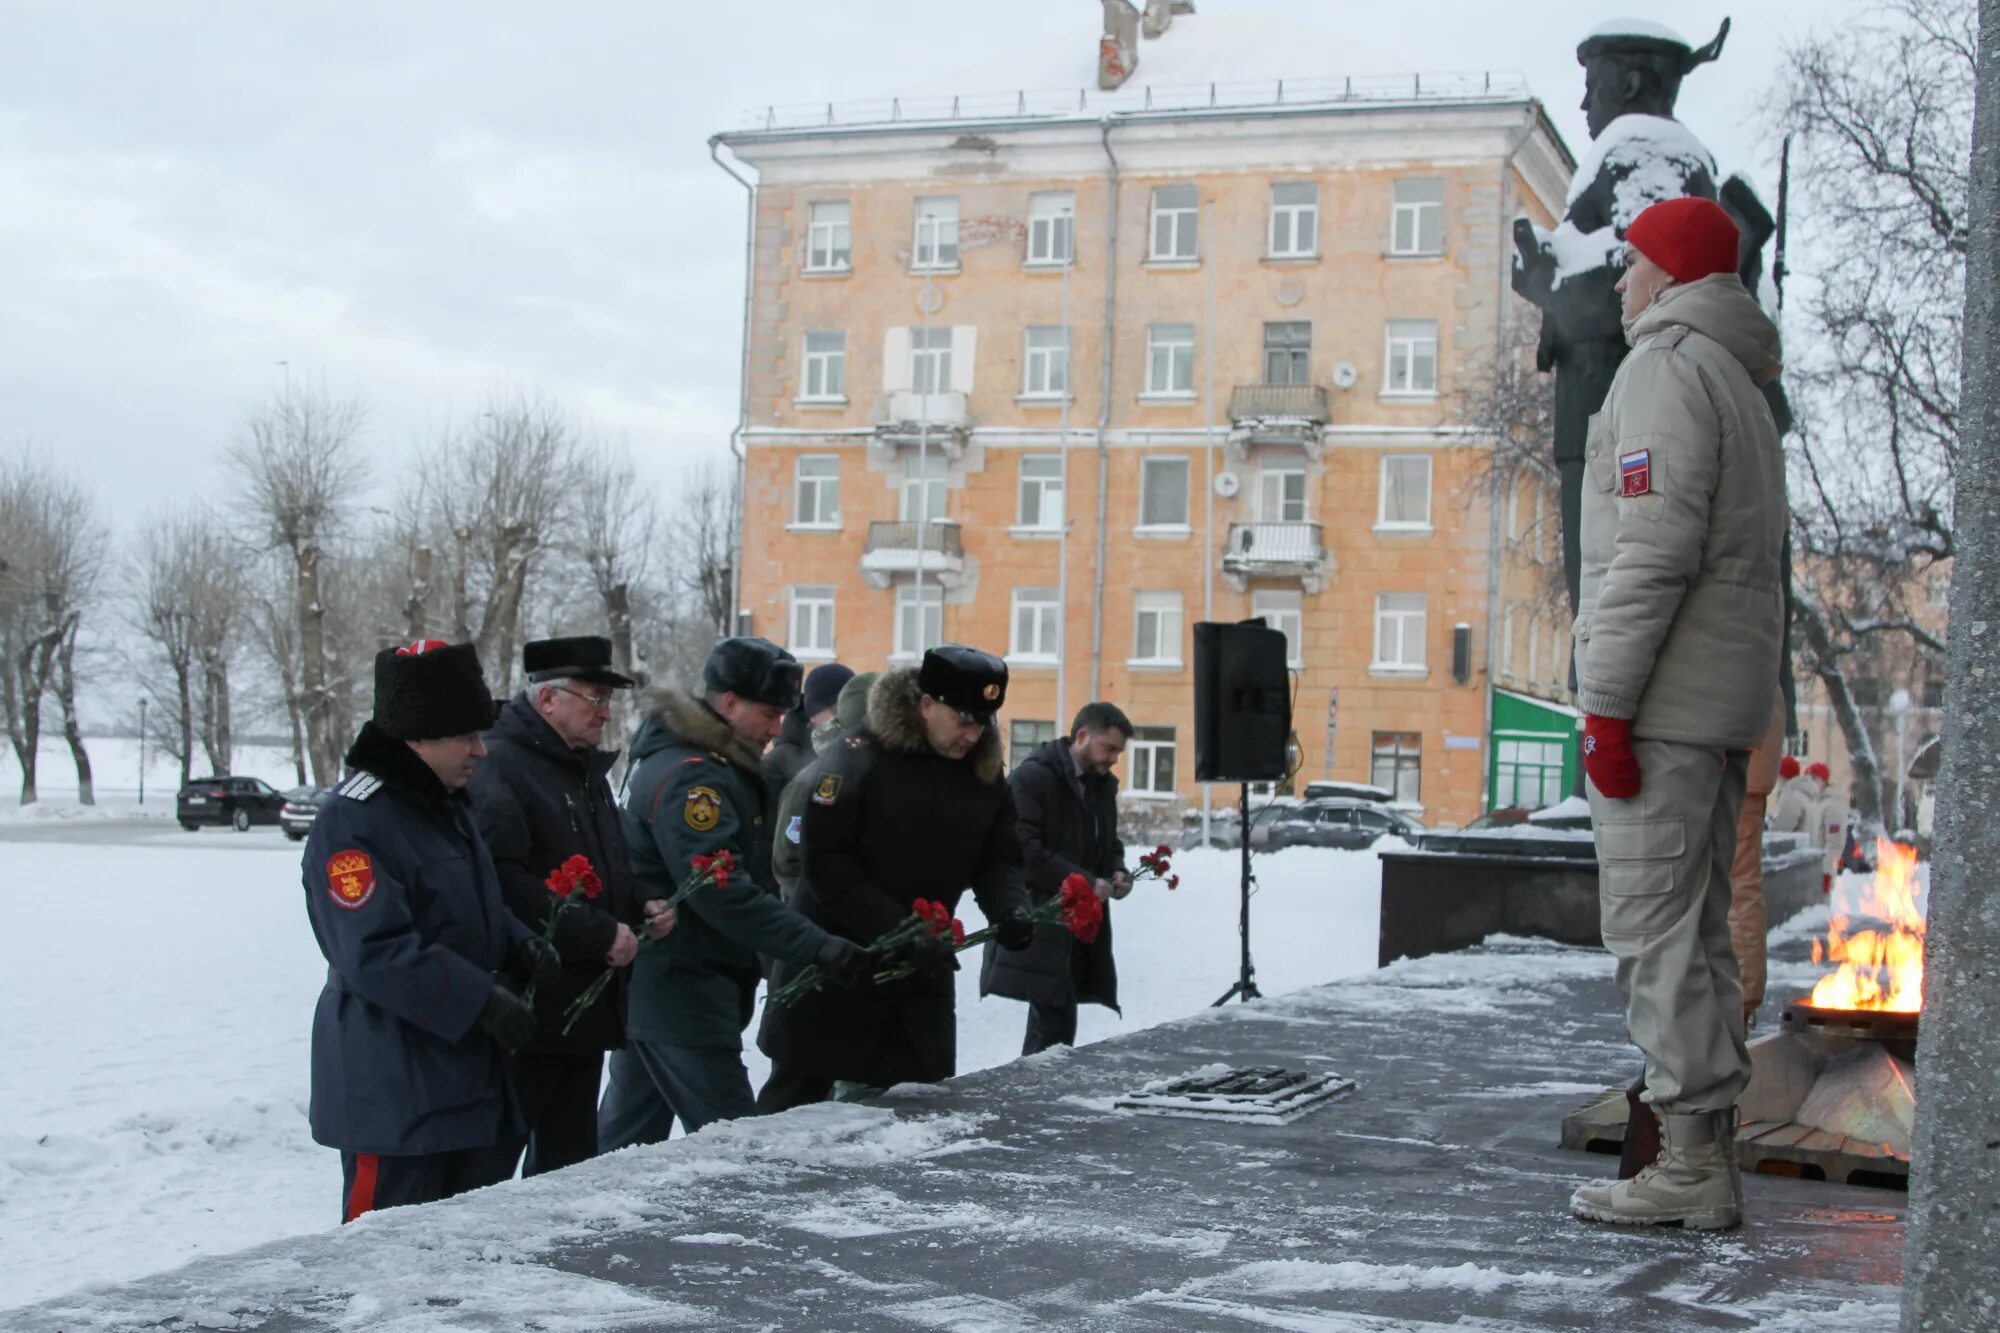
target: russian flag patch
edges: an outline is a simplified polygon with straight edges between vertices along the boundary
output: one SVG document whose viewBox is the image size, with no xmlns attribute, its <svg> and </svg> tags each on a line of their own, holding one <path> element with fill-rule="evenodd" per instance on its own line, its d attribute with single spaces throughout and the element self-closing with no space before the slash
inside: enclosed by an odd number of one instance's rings
<svg viewBox="0 0 2000 1333">
<path fill-rule="evenodd" d="M 1620 498 L 1635 498 L 1651 494 L 1650 459 L 1650 450 L 1642 450 L 1619 456 Z"/>
</svg>

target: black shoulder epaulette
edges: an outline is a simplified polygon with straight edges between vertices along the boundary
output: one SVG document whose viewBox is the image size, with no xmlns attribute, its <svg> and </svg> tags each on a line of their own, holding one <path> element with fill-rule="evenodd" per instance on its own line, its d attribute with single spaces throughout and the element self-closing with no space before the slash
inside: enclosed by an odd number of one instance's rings
<svg viewBox="0 0 2000 1333">
<path fill-rule="evenodd" d="M 382 787 L 382 780 L 374 775 L 364 770 L 357 770 L 336 788 L 337 794 L 348 799 L 365 802 L 374 796 Z"/>
</svg>

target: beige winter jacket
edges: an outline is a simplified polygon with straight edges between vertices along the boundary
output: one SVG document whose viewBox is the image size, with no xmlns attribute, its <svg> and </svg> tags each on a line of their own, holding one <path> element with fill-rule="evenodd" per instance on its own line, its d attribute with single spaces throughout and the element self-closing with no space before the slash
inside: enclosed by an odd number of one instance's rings
<svg viewBox="0 0 2000 1333">
<path fill-rule="evenodd" d="M 1788 513 L 1776 424 L 1757 385 L 1780 371 L 1779 333 L 1733 274 L 1723 274 L 1667 289 L 1627 330 L 1634 349 L 1621 366 L 1588 434 L 1580 529 L 1582 563 L 1579 609 L 1575 624 L 1578 705 L 1586 713 L 1633 720 L 1635 736 L 1747 751 L 1764 739 L 1777 680 L 1781 647 L 1780 555 Z"/>
</svg>

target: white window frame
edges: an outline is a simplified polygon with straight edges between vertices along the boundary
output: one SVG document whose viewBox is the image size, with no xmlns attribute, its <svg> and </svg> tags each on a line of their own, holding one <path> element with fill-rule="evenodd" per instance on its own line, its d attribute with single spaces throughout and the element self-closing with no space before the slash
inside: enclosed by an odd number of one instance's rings
<svg viewBox="0 0 2000 1333">
<path fill-rule="evenodd" d="M 1251 616 L 1263 618 L 1267 625 L 1284 633 L 1287 647 L 1287 665 L 1293 669 L 1301 669 L 1303 665 L 1303 595 L 1295 590 L 1264 589 L 1252 593 Z"/>
<path fill-rule="evenodd" d="M 1061 267 L 1075 263 L 1075 194 L 1070 191 L 1047 191 L 1030 194 L 1026 267 Z"/>
<path fill-rule="evenodd" d="M 1160 784 L 1161 759 L 1163 753 L 1174 776 L 1178 776 L 1178 759 L 1175 729 L 1170 727 L 1139 726 L 1126 747 L 1127 777 L 1124 792 L 1128 796 L 1146 798 L 1169 798 L 1177 794 L 1172 781 Z"/>
<path fill-rule="evenodd" d="M 1377 531 L 1428 532 L 1433 530 L 1433 493 L 1434 461 L 1431 455 L 1389 454 L 1382 457 L 1379 471 Z M 1399 469 L 1412 464 L 1420 464 L 1422 473 L 1422 517 L 1390 517 L 1389 502 L 1392 495 L 1391 475 Z"/>
<path fill-rule="evenodd" d="M 1438 371 L 1438 332 L 1435 320 L 1390 320 L 1386 328 L 1383 396 L 1391 397 L 1434 398 L 1437 393 Z M 1419 383 L 1417 370 L 1427 347 L 1430 375 L 1428 384 Z"/>
<path fill-rule="evenodd" d="M 1186 532 L 1190 530 L 1192 476 L 1191 459 L 1184 455 L 1162 455 L 1142 457 L 1140 468 L 1140 498 L 1138 531 Z M 1177 520 L 1155 518 L 1149 519 L 1148 497 L 1156 475 L 1162 476 L 1177 469 L 1181 473 L 1180 500 L 1181 517 Z"/>
<path fill-rule="evenodd" d="M 839 455 L 801 454 L 795 462 L 793 528 L 837 530 L 841 527 L 839 492 Z M 808 507 L 806 501 L 809 490 L 812 496 L 811 517 L 807 516 Z M 827 465 L 823 471 L 818 468 L 822 464 Z"/>
<path fill-rule="evenodd" d="M 1184 323 L 1148 324 L 1147 335 L 1147 369 L 1146 388 L 1140 397 L 1152 399 L 1193 400 L 1196 396 L 1194 386 L 1196 325 Z"/>
<path fill-rule="evenodd" d="M 1495 808 L 1513 806 L 1534 810 L 1558 803 L 1563 797 L 1563 776 L 1565 764 L 1565 737 L 1556 733 L 1516 733 L 1502 732 L 1495 735 Z M 1531 800 L 1521 800 L 1523 769 L 1532 771 L 1539 782 Z"/>
<path fill-rule="evenodd" d="M 1318 181 L 1285 181 L 1271 183 L 1270 213 L 1267 231 L 1267 256 L 1276 259 L 1317 257 Z M 1302 189 L 1310 192 L 1310 200 L 1280 203 L 1280 191 L 1296 191 Z"/>
<path fill-rule="evenodd" d="M 949 511 L 949 463 L 940 449 L 925 460 L 917 453 L 911 453 L 907 461 L 899 499 L 899 521 L 906 523 L 928 522 L 934 524 L 947 520 Z M 934 512 L 929 503 L 934 496 L 936 502 Z"/>
<path fill-rule="evenodd" d="M 910 327 L 910 385 L 913 392 L 920 394 L 942 394 L 952 390 L 953 354 L 956 337 L 953 326 L 933 324 L 928 329 L 920 325 Z"/>
<path fill-rule="evenodd" d="M 1308 320 L 1276 320 L 1264 322 L 1262 333 L 1262 383 L 1266 385 L 1302 385 L 1311 383 L 1311 347 L 1312 325 Z M 1296 327 L 1306 330 L 1303 343 L 1273 340 L 1274 329 Z M 1280 380 L 1272 375 L 1272 362 L 1274 355 L 1283 355 L 1286 362 L 1286 379 Z M 1293 377 L 1293 362 L 1298 362 L 1298 378 Z"/>
<path fill-rule="evenodd" d="M 1264 464 L 1258 472 L 1257 517 L 1261 523 L 1309 522 L 1307 471 L 1303 463 Z M 1296 497 L 1284 493 L 1296 489 Z M 1274 489 L 1277 493 L 1275 504 L 1273 498 Z M 1296 512 L 1287 512 L 1295 507 Z"/>
<path fill-rule="evenodd" d="M 1423 755 L 1422 732 L 1384 731 L 1371 732 L 1369 777 L 1372 784 L 1389 789 L 1398 799 L 1413 802 L 1421 802 Z M 1399 788 L 1396 780 L 1403 770 L 1401 762 L 1404 758 L 1414 758 L 1415 790 L 1405 795 Z M 1405 752 L 1399 741 L 1392 742 L 1392 750 L 1385 756 L 1379 740 L 1382 736 L 1415 736 L 1415 749 Z M 1392 759 L 1389 782 L 1382 782 L 1378 762 L 1385 757 Z"/>
<path fill-rule="evenodd" d="M 956 195 L 919 197 L 915 202 L 910 271 L 914 272 L 931 271 L 956 271 L 959 267 L 959 201 Z"/>
<path fill-rule="evenodd" d="M 1427 595 L 1419 593 L 1390 592 L 1377 594 L 1375 602 L 1373 647 L 1370 672 L 1383 674 L 1423 674 L 1427 672 Z"/>
<path fill-rule="evenodd" d="M 935 580 L 927 580 L 921 585 L 922 601 L 918 600 L 918 585 L 913 582 L 898 583 L 895 589 L 892 660 L 907 661 L 919 659 L 926 649 L 942 643 L 943 589 Z M 911 628 L 927 641 L 912 645 L 907 641 Z M 911 624 L 918 615 L 925 622 L 934 622 L 935 634 L 926 633 L 933 627 L 928 624 Z"/>
<path fill-rule="evenodd" d="M 799 660 L 832 660 L 835 655 L 836 591 L 832 585 L 798 585 L 791 588 L 787 648 Z"/>
<path fill-rule="evenodd" d="M 1063 458 L 1062 454 L 1022 454 L 1019 465 L 1016 528 L 1030 531 L 1059 531 L 1064 525 L 1066 512 L 1064 498 Z"/>
<path fill-rule="evenodd" d="M 1440 178 L 1406 178 L 1395 181 L 1392 186 L 1391 254 L 1401 256 L 1435 256 L 1444 254 L 1444 181 Z M 1438 198 L 1405 200 L 1405 186 L 1436 186 Z M 1436 231 L 1434 244 L 1428 248 L 1423 245 L 1426 216 L 1434 222 Z"/>
<path fill-rule="evenodd" d="M 1141 590 L 1134 593 L 1133 655 L 1128 665 L 1134 666 L 1179 668 L 1183 664 L 1182 649 L 1185 615 L 1183 594 L 1177 590 Z M 1146 645 L 1149 621 L 1152 652 L 1148 655 L 1141 651 Z"/>
<path fill-rule="evenodd" d="M 806 273 L 846 273 L 852 270 L 852 253 L 851 200 L 827 200 L 810 203 L 808 213 L 809 219 L 807 256 L 805 268 Z M 840 216 L 833 216 L 834 210 L 839 210 Z"/>
<path fill-rule="evenodd" d="M 1148 262 L 1158 264 L 1195 264 L 1200 260 L 1199 235 L 1200 200 L 1198 187 L 1193 185 L 1164 185 L 1153 187 L 1150 197 Z M 1194 199 L 1186 203 L 1162 204 L 1162 193 L 1168 191 L 1193 193 Z M 1169 244 L 1162 249 L 1162 221 L 1167 223 L 1166 230 Z"/>
<path fill-rule="evenodd" d="M 802 337 L 802 362 L 799 403 L 845 404 L 847 400 L 845 393 L 845 331 L 807 331 Z M 819 349 L 814 347 L 814 339 L 822 340 Z M 825 340 L 833 339 L 834 345 L 828 346 Z"/>
<path fill-rule="evenodd" d="M 1030 326 L 1023 333 L 1023 376 L 1020 397 L 1027 400 L 1060 400 L 1070 395 L 1069 382 L 1070 345 L 1069 330 L 1063 326 Z"/>
<path fill-rule="evenodd" d="M 1010 611 L 1010 646 L 1008 658 L 1012 662 L 1057 664 L 1061 659 L 1062 616 L 1058 590 L 1053 588 L 1015 588 L 1012 592 Z M 1022 635 L 1024 612 L 1030 620 L 1028 635 Z"/>
</svg>

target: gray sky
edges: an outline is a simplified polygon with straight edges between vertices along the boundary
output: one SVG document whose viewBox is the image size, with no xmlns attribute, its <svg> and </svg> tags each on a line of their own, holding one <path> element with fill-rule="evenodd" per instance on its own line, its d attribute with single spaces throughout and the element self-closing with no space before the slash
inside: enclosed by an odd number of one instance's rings
<svg viewBox="0 0 2000 1333">
<path fill-rule="evenodd" d="M 496 390 L 541 388 L 607 436 L 625 438 L 665 483 L 689 460 L 719 455 L 736 414 L 743 194 L 708 161 L 706 139 L 756 105 L 922 92 L 1075 86 L 1091 77 L 1098 24 L 1096 0 L 844 0 L 837 4 L 636 0 L 554 3 L 13 0 L 0 11 L 0 445 L 28 441 L 89 469 L 120 525 L 162 501 L 208 494 L 223 484 L 213 465 L 250 406 L 294 376 L 365 394 L 382 471 Z M 1724 59 L 1689 78 L 1680 112 L 1727 168 L 1749 168 L 1768 197 L 1775 195 L 1775 150 L 1756 113 L 1788 41 L 1854 10 L 1857 0 L 1641 3 L 1466 0 L 1200 0 L 1201 17 L 1293 15 L 1299 37 L 1268 50 L 1217 41 L 1215 79 L 1491 69 L 1524 72 L 1576 152 L 1585 146 L 1574 42 L 1600 20 L 1628 15 L 1666 21 L 1701 43 L 1727 12 L 1737 19 Z"/>
</svg>

